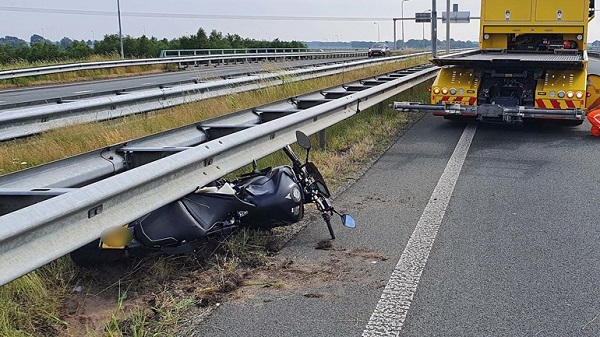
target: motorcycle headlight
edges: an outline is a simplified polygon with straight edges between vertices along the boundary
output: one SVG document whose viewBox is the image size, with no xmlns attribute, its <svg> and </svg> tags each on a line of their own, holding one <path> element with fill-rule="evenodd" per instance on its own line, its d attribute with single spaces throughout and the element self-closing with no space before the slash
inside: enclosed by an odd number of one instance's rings
<svg viewBox="0 0 600 337">
<path fill-rule="evenodd" d="M 298 187 L 296 186 L 295 186 L 292 188 L 291 197 L 294 202 L 300 202 L 302 199 L 302 193 Z"/>
</svg>

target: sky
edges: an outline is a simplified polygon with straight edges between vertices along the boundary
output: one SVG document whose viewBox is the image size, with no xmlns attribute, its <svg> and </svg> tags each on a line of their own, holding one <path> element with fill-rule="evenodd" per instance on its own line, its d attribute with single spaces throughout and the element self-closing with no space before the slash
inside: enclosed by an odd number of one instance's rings
<svg viewBox="0 0 600 337">
<path fill-rule="evenodd" d="M 93 1 L 71 0 L 3 0 L 0 4 L 0 36 L 16 36 L 27 41 L 31 35 L 37 34 L 55 42 L 65 36 L 76 40 L 101 39 L 106 34 L 118 33 L 117 1 L 120 1 L 123 34 L 137 37 L 144 35 L 170 39 L 193 34 L 201 27 L 208 33 L 214 29 L 223 33 L 238 34 L 243 37 L 265 40 L 274 39 L 308 41 L 394 41 L 393 18 L 414 17 L 416 12 L 424 12 L 431 9 L 432 1 L 428 0 L 237 0 L 171 0 L 167 1 L 145 0 L 99 0 Z M 478 40 L 479 21 L 471 19 L 471 23 L 453 24 L 450 30 L 453 40 Z M 431 38 L 430 24 L 423 24 L 412 21 L 404 21 L 405 40 Z M 480 0 L 451 0 L 451 4 L 459 4 L 459 11 L 470 11 L 471 16 L 480 16 Z M 600 40 L 600 11 L 598 17 L 590 23 L 589 41 Z M 438 38 L 444 41 L 446 34 L 445 25 L 439 22 Z M 437 0 L 437 12 L 445 11 L 447 1 Z M 398 41 L 402 35 L 402 23 L 398 20 L 396 32 Z"/>
</svg>

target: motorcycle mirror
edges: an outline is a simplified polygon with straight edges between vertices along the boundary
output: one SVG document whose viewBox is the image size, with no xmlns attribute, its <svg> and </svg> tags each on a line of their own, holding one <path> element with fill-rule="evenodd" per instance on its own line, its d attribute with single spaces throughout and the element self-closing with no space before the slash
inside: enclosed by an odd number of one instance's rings
<svg viewBox="0 0 600 337">
<path fill-rule="evenodd" d="M 355 221 L 351 215 L 347 214 L 342 214 L 341 216 L 342 222 L 345 227 L 351 228 L 355 228 L 356 226 Z"/>
<path fill-rule="evenodd" d="M 303 148 L 307 150 L 310 150 L 311 146 L 311 143 L 309 137 L 301 131 L 296 131 L 296 138 L 299 145 Z"/>
<path fill-rule="evenodd" d="M 133 240 L 133 233 L 126 227 L 121 226 L 117 227 L 109 228 L 102 233 L 100 238 L 103 243 L 110 247 L 123 247 Z"/>
</svg>

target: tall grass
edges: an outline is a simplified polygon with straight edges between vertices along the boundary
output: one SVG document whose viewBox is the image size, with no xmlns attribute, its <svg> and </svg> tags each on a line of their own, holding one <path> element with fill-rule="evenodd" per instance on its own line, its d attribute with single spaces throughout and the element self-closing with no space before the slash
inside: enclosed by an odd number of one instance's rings
<svg viewBox="0 0 600 337">
<path fill-rule="evenodd" d="M 64 298 L 67 293 L 76 271 L 69 259 L 63 258 L 51 263 L 12 282 L 0 288 L 0 335 L 8 337 L 35 336 L 56 336 L 65 327 L 65 323 L 61 318 L 60 309 Z"/>
<path fill-rule="evenodd" d="M 130 117 L 123 120 L 65 128 L 34 137 L 0 144 L 1 169 L 7 172 L 50 161 L 212 117 L 229 111 L 242 109 L 358 79 L 398 69 L 410 64 L 400 64 L 391 69 L 382 66 L 329 78 L 287 84 L 277 88 L 268 88 L 227 98 L 221 98 L 186 105 L 157 114 Z M 68 258 L 62 258 L 34 272 L 20 278 L 0 288 L 0 335 L 9 337 L 69 335 L 71 328 L 61 318 L 62 303 L 68 297 L 80 276 Z M 418 116 L 392 111 L 386 107 L 391 100 L 376 107 L 366 110 L 327 130 L 327 150 L 316 149 L 311 152 L 311 159 L 322 171 L 328 183 L 334 188 L 356 177 L 357 171 L 373 158 L 381 154 L 398 135 Z M 133 290 L 129 284 L 140 284 L 144 282 L 130 280 L 119 289 L 114 311 L 105 321 L 91 324 L 104 326 L 102 336 L 167 336 L 178 335 L 170 331 L 176 328 L 183 312 L 198 303 L 187 295 L 182 297 L 174 293 L 178 268 L 172 261 L 160 260 L 152 266 L 143 266 L 144 274 L 154 276 L 153 303 L 132 303 L 125 295 Z M 215 266 L 225 275 L 239 267 L 239 259 L 247 250 L 264 243 L 247 232 L 242 232 L 240 239 L 231 245 L 227 258 L 218 262 Z M 422 84 L 404 93 L 395 99 L 413 101 L 426 99 L 428 84 Z M 281 151 L 258 161 L 260 167 L 289 164 L 289 159 Z M 96 330 L 90 327 L 86 335 L 93 336 Z M 212 287 L 201 291 L 211 292 Z M 319 143 L 313 138 L 313 144 Z"/>
</svg>

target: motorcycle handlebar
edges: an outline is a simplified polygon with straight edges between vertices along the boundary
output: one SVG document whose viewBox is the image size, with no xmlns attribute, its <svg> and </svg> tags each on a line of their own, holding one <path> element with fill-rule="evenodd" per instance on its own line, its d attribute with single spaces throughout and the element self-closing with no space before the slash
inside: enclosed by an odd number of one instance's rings
<svg viewBox="0 0 600 337">
<path fill-rule="evenodd" d="M 283 149 L 287 156 L 289 157 L 292 162 L 294 166 L 294 167 L 299 168 L 303 165 L 302 164 L 299 159 L 295 154 L 289 145 L 286 145 Z"/>
</svg>

